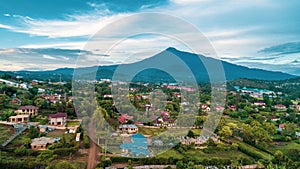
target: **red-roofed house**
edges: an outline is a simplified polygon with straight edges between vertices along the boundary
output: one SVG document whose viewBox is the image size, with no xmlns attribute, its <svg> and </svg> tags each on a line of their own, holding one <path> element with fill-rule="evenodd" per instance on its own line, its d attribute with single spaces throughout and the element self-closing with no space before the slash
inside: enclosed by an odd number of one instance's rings
<svg viewBox="0 0 300 169">
<path fill-rule="evenodd" d="M 15 105 L 21 105 L 22 101 L 18 98 L 17 97 L 15 98 L 11 101 L 10 100 L 10 104 Z"/>
<path fill-rule="evenodd" d="M 54 114 L 50 114 L 48 115 L 50 119 L 50 125 L 57 125 L 64 126 L 66 124 L 67 120 L 67 114 L 65 113 L 59 113 L 61 112 Z"/>
<path fill-rule="evenodd" d="M 236 110 L 236 106 L 232 105 L 228 107 L 232 110 Z"/>
<path fill-rule="evenodd" d="M 216 106 L 215 109 L 220 112 L 222 112 L 226 109 L 224 107 L 220 106 Z"/>
<path fill-rule="evenodd" d="M 118 117 L 118 119 L 119 123 L 123 124 L 128 122 L 128 121 L 133 119 L 135 117 L 131 116 L 130 116 L 126 114 L 122 114 L 122 115 Z"/>
<path fill-rule="evenodd" d="M 283 111 L 287 109 L 287 107 L 286 106 L 281 104 L 278 104 L 274 106 L 275 108 L 279 110 L 283 110 Z"/>
<path fill-rule="evenodd" d="M 163 111 L 161 113 L 162 118 L 163 117 L 168 117 L 169 116 L 169 112 Z"/>
<path fill-rule="evenodd" d="M 202 104 L 201 107 L 202 110 L 206 112 L 209 112 L 210 111 L 210 107 L 206 104 Z"/>
</svg>

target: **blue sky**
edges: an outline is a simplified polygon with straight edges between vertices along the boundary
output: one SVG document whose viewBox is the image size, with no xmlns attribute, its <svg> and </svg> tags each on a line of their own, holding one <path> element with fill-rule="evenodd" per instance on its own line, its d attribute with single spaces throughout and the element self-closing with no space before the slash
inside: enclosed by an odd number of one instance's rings
<svg viewBox="0 0 300 169">
<path fill-rule="evenodd" d="M 300 75 L 300 15 L 298 11 L 300 1 L 292 0 L 287 2 L 271 0 L 229 0 L 225 1 L 217 0 L 127 0 L 95 0 L 91 1 L 79 0 L 62 1 L 58 0 L 12 0 L 0 2 L 0 70 L 26 70 L 54 69 L 61 67 L 75 67 L 76 58 L 82 55 L 86 42 L 96 33 L 106 25 L 121 18 L 135 14 L 149 12 L 154 12 L 171 15 L 182 19 L 197 27 L 208 39 L 218 55 L 214 57 L 237 64 L 246 66 L 286 72 Z M 148 57 L 152 54 L 171 46 L 184 50 L 181 45 L 165 37 L 153 36 L 145 36 L 128 40 L 111 53 L 111 58 L 103 63 L 112 64 L 119 63 L 124 55 L 132 56 L 136 54 L 136 49 L 143 50 L 141 55 L 129 60 L 134 61 Z"/>
</svg>

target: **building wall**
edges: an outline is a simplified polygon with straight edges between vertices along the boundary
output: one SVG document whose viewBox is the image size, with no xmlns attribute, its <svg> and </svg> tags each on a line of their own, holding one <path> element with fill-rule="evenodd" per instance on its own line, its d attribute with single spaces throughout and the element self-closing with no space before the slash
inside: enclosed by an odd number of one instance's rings
<svg viewBox="0 0 300 169">
<path fill-rule="evenodd" d="M 66 118 L 65 117 L 61 118 L 63 117 L 59 118 L 50 118 L 50 125 L 62 125 L 66 124 Z"/>
</svg>

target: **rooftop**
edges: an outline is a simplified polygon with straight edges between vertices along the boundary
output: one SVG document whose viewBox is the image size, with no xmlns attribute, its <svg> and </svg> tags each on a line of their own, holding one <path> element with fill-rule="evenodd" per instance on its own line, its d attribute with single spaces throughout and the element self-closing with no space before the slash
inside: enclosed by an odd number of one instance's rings
<svg viewBox="0 0 300 169">
<path fill-rule="evenodd" d="M 68 114 L 59 112 L 55 114 L 49 114 L 48 116 L 51 118 L 56 118 L 67 117 L 67 115 Z"/>
</svg>

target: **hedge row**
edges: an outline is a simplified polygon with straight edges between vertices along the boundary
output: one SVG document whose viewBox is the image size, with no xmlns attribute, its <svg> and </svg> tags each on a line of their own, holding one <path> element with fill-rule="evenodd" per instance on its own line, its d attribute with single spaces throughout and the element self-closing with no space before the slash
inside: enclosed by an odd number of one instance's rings
<svg viewBox="0 0 300 169">
<path fill-rule="evenodd" d="M 55 149 L 54 148 L 53 153 L 60 156 L 70 156 L 68 155 L 76 153 L 77 149 L 72 147 L 73 148 L 63 148 Z"/>
<path fill-rule="evenodd" d="M 40 164 L 40 163 L 24 161 L 14 160 L 6 160 L 0 159 L 0 168 L 3 169 L 9 168 L 14 169 L 12 168 L 25 169 L 45 169 L 46 165 L 44 164 Z"/>
<path fill-rule="evenodd" d="M 239 150 L 244 153 L 256 159 L 265 159 L 263 155 L 261 153 L 254 150 L 252 150 L 245 146 L 241 144 L 237 144 L 239 145 L 238 150 Z"/>
<path fill-rule="evenodd" d="M 159 165 L 157 164 L 163 165 L 174 164 L 182 160 L 171 157 L 169 158 L 154 158 L 156 157 L 150 158 L 137 158 L 119 157 L 111 157 L 111 161 L 114 163 L 126 163 L 130 160 L 133 162 L 138 163 L 144 165 Z M 226 158 L 220 158 L 216 157 L 214 158 L 205 158 L 199 161 L 200 160 L 187 159 L 183 159 L 184 162 L 192 161 L 196 164 L 209 166 L 210 165 L 224 166 L 229 165 L 231 164 L 231 160 Z"/>
</svg>

